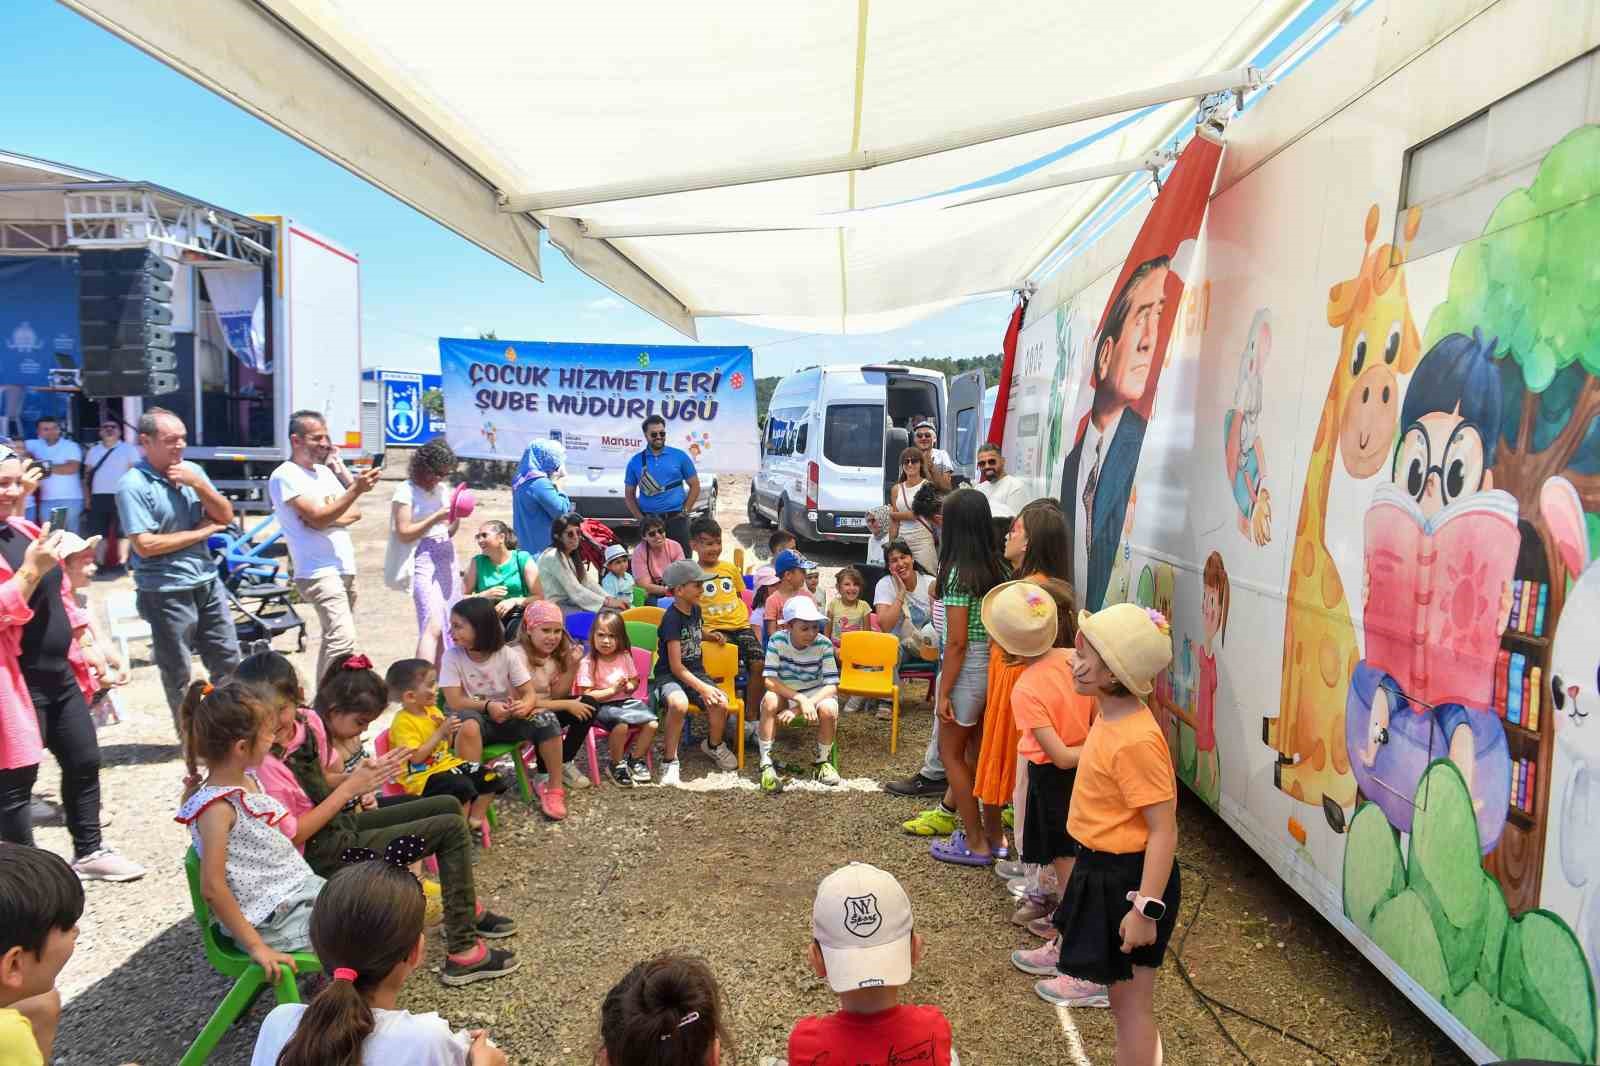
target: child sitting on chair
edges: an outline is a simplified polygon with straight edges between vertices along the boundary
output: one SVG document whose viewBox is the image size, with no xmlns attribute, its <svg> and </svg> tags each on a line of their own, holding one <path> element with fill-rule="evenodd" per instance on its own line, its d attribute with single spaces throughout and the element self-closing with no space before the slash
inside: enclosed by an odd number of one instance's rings
<svg viewBox="0 0 1600 1066">
<path fill-rule="evenodd" d="M 591 631 L 589 654 L 581 661 L 573 689 L 584 702 L 594 705 L 599 725 L 606 729 L 613 781 L 624 787 L 650 783 L 651 771 L 645 758 L 657 732 L 657 718 L 643 700 L 634 697 L 640 681 L 625 623 L 620 613 L 610 609 L 599 611 Z M 626 757 L 629 733 L 637 728 L 631 760 Z"/>
<path fill-rule="evenodd" d="M 398 697 L 401 705 L 388 730 L 389 746 L 394 749 L 408 749 L 412 752 L 398 781 L 409 795 L 453 796 L 465 809 L 470 827 L 479 830 L 494 796 L 507 791 L 507 780 L 479 763 L 483 746 L 478 722 L 444 714 L 432 701 L 433 689 L 427 682 L 434 673 L 431 663 L 422 659 L 405 659 L 390 666 L 385 679 L 390 699 Z"/>
<path fill-rule="evenodd" d="M 737 768 L 737 756 L 729 749 L 724 738 L 728 708 L 727 696 L 706 675 L 701 648 L 703 640 L 721 644 L 727 639 L 718 631 L 705 629 L 699 604 L 708 575 L 696 561 L 681 560 L 668 565 L 662 580 L 673 594 L 673 604 L 667 607 L 659 629 L 659 649 L 653 681 L 657 705 L 666 707 L 666 715 L 662 785 L 678 785 L 681 779 L 678 755 L 684 720 L 691 702 L 701 705 L 708 717 L 708 736 L 700 748 L 723 771 Z"/>
<path fill-rule="evenodd" d="M 776 723 L 789 724 L 799 714 L 817 726 L 814 777 L 820 784 L 839 785 L 840 778 L 830 759 L 839 711 L 836 694 L 840 675 L 832 642 L 820 632 L 824 617 L 808 596 L 797 595 L 785 603 L 781 617 L 784 626 L 768 640 L 763 672 L 767 691 L 761 704 L 758 741 L 761 763 L 760 768 L 761 786 L 764 791 L 777 791 L 782 786 L 771 756 Z"/>
<path fill-rule="evenodd" d="M 601 579 L 601 588 L 607 595 L 627 600 L 632 600 L 635 585 L 635 581 L 630 571 L 630 560 L 628 550 L 621 544 L 611 544 L 604 551 L 604 573 Z"/>
<path fill-rule="evenodd" d="M 74 951 L 85 898 L 81 882 L 65 861 L 53 853 L 17 843 L 0 842 L 0 1060 L 9 1066 L 43 1066 L 50 1058 L 61 1010 L 60 996 L 54 981 Z"/>
</svg>

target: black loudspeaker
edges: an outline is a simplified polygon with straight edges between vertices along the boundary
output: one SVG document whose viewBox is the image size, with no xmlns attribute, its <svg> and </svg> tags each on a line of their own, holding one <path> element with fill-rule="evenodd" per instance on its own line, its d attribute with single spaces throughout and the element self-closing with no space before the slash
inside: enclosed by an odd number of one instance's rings
<svg viewBox="0 0 1600 1066">
<path fill-rule="evenodd" d="M 171 328 L 174 267 L 170 261 L 145 248 L 103 250 L 86 250 L 80 253 L 80 329 L 83 357 L 81 380 L 84 394 L 92 399 L 165 394 L 178 391 L 173 332 Z"/>
</svg>

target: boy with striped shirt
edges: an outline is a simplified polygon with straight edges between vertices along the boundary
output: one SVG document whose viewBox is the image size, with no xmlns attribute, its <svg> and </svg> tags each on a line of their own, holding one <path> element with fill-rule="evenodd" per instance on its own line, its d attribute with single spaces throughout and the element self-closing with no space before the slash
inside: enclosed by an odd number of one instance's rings
<svg viewBox="0 0 1600 1066">
<path fill-rule="evenodd" d="M 761 786 L 764 791 L 777 791 L 781 784 L 771 755 L 776 723 L 789 724 L 799 713 L 817 726 L 814 778 L 823 785 L 839 785 L 840 778 L 830 759 L 838 716 L 837 687 L 840 674 L 832 643 L 820 633 L 824 618 L 814 602 L 804 595 L 791 598 L 784 604 L 781 617 L 784 628 L 776 631 L 768 641 L 763 669 L 766 691 L 761 703 L 759 733 Z"/>
</svg>

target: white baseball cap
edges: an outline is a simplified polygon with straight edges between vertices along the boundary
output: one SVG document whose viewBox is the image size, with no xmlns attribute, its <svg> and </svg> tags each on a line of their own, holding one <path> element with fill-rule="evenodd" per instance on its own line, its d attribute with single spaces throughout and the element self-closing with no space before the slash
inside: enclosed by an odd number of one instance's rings
<svg viewBox="0 0 1600 1066">
<path fill-rule="evenodd" d="M 818 887 L 813 909 L 813 932 L 826 965 L 828 986 L 835 992 L 909 984 L 911 976 L 913 920 L 910 899 L 894 876 L 867 863 L 853 862 L 825 877 Z"/>
<path fill-rule="evenodd" d="M 813 622 L 820 622 L 825 619 L 810 596 L 798 595 L 786 601 L 782 609 L 782 622 L 789 623 L 796 621 Z"/>
</svg>

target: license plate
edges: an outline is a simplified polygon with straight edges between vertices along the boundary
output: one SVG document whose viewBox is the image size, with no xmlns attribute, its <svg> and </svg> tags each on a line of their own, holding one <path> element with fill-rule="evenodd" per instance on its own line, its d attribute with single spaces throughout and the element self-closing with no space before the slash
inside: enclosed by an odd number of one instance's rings
<svg viewBox="0 0 1600 1066">
<path fill-rule="evenodd" d="M 836 525 L 840 528 L 866 528 L 866 521 L 864 517 L 842 516 L 836 519 Z"/>
</svg>

